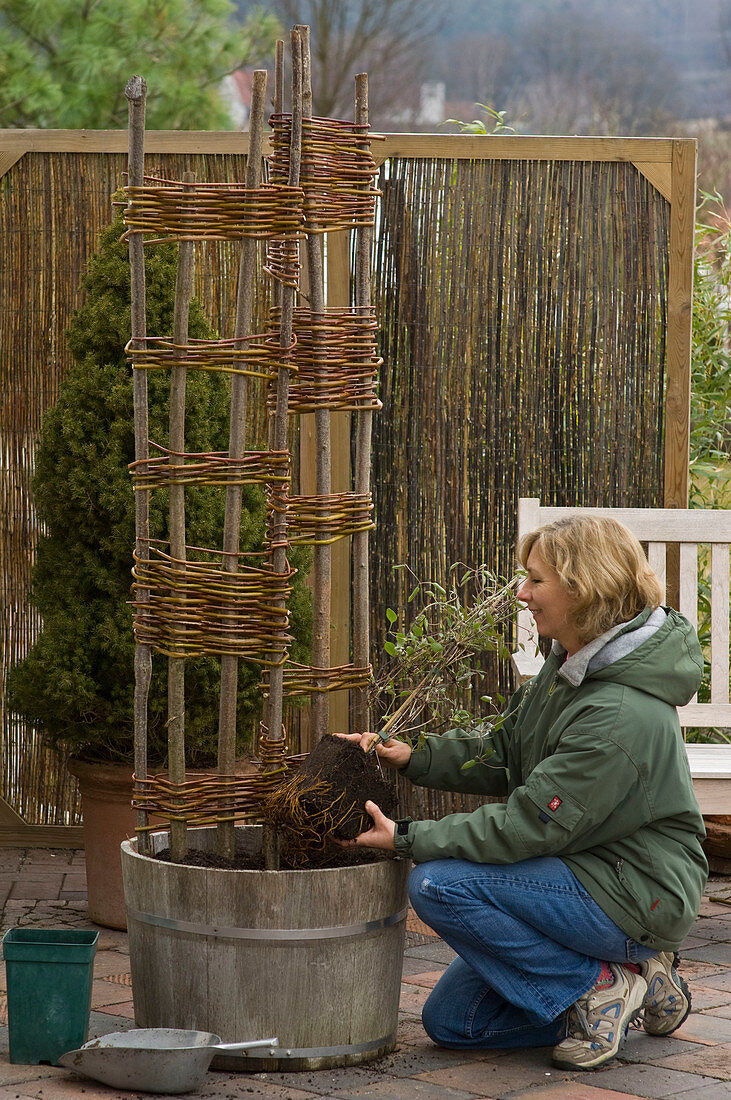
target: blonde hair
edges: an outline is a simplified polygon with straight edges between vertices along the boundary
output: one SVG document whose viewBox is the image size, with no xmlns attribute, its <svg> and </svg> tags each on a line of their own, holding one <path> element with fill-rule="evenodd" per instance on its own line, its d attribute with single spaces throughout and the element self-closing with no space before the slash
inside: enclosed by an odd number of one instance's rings
<svg viewBox="0 0 731 1100">
<path fill-rule="evenodd" d="M 561 585 L 574 599 L 573 620 L 583 645 L 616 625 L 629 621 L 648 607 L 656 609 L 663 600 L 660 581 L 649 565 L 640 542 L 624 525 L 613 518 L 577 515 L 558 520 L 527 534 L 519 541 L 518 552 L 520 563 L 525 567 L 531 551 L 535 549 L 544 563 L 558 574 Z"/>
</svg>

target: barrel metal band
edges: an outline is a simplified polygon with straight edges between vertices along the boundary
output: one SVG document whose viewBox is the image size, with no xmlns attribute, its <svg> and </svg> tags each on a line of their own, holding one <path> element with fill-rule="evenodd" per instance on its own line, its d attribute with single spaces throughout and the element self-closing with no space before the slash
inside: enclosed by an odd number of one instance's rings
<svg viewBox="0 0 731 1100">
<path fill-rule="evenodd" d="M 396 1035 L 392 1034 L 366 1042 L 327 1047 L 297 1048 L 278 1047 L 261 1050 L 244 1051 L 231 1054 L 223 1053 L 214 1057 L 214 1064 L 224 1058 L 228 1060 L 233 1059 L 247 1061 L 254 1059 L 261 1060 L 265 1059 L 274 1061 L 334 1057 L 363 1053 L 395 1044 Z"/>
<path fill-rule="evenodd" d="M 407 908 L 381 919 L 351 925 L 302 929 L 234 928 L 198 924 L 146 913 L 127 907 L 128 917 L 141 923 L 153 925 L 186 933 L 225 939 L 245 939 L 266 942 L 304 942 L 360 935 L 389 927 L 404 921 L 408 912 Z"/>
</svg>

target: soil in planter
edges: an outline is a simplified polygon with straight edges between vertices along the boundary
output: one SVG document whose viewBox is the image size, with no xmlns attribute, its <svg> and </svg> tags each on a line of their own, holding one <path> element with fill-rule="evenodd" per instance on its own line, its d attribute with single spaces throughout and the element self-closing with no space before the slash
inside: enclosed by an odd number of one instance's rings
<svg viewBox="0 0 731 1100">
<path fill-rule="evenodd" d="M 263 854 L 253 856 L 242 847 L 232 859 L 220 856 L 216 852 L 189 849 L 184 863 L 188 866 L 229 870 L 265 870 Z M 342 850 L 333 845 L 324 856 L 312 865 L 312 869 L 325 869 L 374 863 L 385 859 L 394 858 L 388 853 L 368 849 Z M 295 870 L 309 869 L 307 864 L 298 863 L 294 865 L 283 855 L 280 861 L 280 870 Z M 152 857 L 164 862 L 170 862 L 171 858 L 170 848 L 164 848 Z"/>
<path fill-rule="evenodd" d="M 297 772 L 282 783 L 267 799 L 263 808 L 263 818 L 279 832 L 283 862 L 294 867 L 311 866 L 330 866 L 334 851 L 338 852 L 331 839 L 351 839 L 371 827 L 372 820 L 365 810 L 365 801 L 374 801 L 386 815 L 392 814 L 396 803 L 395 789 L 382 775 L 375 755 L 367 755 L 358 744 L 326 734 L 303 762 Z"/>
<path fill-rule="evenodd" d="M 312 752 L 307 755 L 296 770 L 268 796 L 262 808 L 262 819 L 276 828 L 280 843 L 280 870 L 342 867 L 375 862 L 392 856 L 372 849 L 341 849 L 332 839 L 351 839 L 369 828 L 373 822 L 365 810 L 365 801 L 374 801 L 387 816 L 393 814 L 396 804 L 396 789 L 383 777 L 375 756 L 366 754 L 358 744 L 326 734 Z M 185 865 L 225 869 L 264 870 L 264 855 L 253 856 L 239 843 L 233 860 L 213 852 L 189 848 Z M 157 852 L 154 858 L 170 862 L 170 848 Z"/>
</svg>

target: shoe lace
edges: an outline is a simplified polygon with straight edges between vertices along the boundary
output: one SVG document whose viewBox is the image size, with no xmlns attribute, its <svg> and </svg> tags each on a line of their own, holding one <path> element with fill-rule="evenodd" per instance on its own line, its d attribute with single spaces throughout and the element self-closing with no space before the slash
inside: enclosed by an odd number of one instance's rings
<svg viewBox="0 0 731 1100">
<path fill-rule="evenodd" d="M 573 1004 L 569 1010 L 567 1021 L 567 1033 L 572 1038 L 589 1040 L 593 1043 L 601 1043 L 606 1041 L 606 1031 L 613 1029 L 614 1025 L 610 1020 L 606 1020 L 600 1015 L 596 1015 L 597 1006 L 606 1002 L 603 995 L 599 995 L 596 990 L 592 989 Z"/>
<path fill-rule="evenodd" d="M 568 1035 L 572 1038 L 587 1039 L 596 1039 L 596 1033 L 590 1024 L 588 1014 L 590 1007 L 588 1001 L 588 995 L 573 1004 L 569 1010 L 567 1024 Z"/>
</svg>

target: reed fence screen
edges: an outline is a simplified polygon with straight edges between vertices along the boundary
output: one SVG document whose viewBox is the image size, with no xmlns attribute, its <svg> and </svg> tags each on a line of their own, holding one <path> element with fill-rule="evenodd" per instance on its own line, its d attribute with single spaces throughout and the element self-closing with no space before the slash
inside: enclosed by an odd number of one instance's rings
<svg viewBox="0 0 731 1100">
<path fill-rule="evenodd" d="M 0 496 L 2 515 L 0 558 L 2 575 L 0 713 L 3 746 L 0 792 L 27 821 L 40 824 L 67 824 L 78 819 L 76 784 L 55 752 L 45 749 L 35 731 L 7 710 L 4 693 L 5 669 L 26 653 L 40 629 L 39 617 L 29 603 L 30 579 L 38 528 L 33 506 L 31 486 L 34 452 L 44 411 L 55 401 L 60 383 L 72 361 L 65 338 L 73 311 L 81 305 L 79 284 L 90 256 L 97 248 L 99 234 L 114 218 L 113 195 L 122 184 L 127 165 L 127 153 L 29 152 L 0 180 L 0 390 L 2 397 Z M 196 255 L 196 295 L 204 302 L 206 315 L 215 330 L 229 334 L 233 329 L 239 257 L 234 243 L 199 244 Z M 147 172 L 177 180 L 185 170 L 193 170 L 199 179 L 220 182 L 241 180 L 245 174 L 244 154 L 152 154 L 147 156 Z M 267 446 L 265 391 L 261 381 L 252 379 L 247 432 L 250 449 Z M 261 297 L 257 303 L 256 318 L 263 324 L 268 305 Z"/>
<path fill-rule="evenodd" d="M 376 294 L 381 332 L 383 411 L 375 417 L 373 485 L 377 527 L 371 538 L 372 632 L 374 659 L 386 635 L 386 608 L 403 609 L 407 590 L 402 563 L 418 578 L 444 580 L 451 563 L 486 564 L 503 575 L 512 573 L 516 498 L 534 494 L 547 504 L 681 505 L 687 438 L 694 159 L 689 142 L 595 139 L 484 139 L 392 134 L 379 146 L 382 198 L 375 246 Z M 79 279 L 112 212 L 111 200 L 126 168 L 126 133 L 90 135 L 0 132 L 0 577 L 0 716 L 3 744 L 0 792 L 28 822 L 66 824 L 76 819 L 76 793 L 64 767 L 4 705 L 5 670 L 27 650 L 41 626 L 28 600 L 36 528 L 30 484 L 42 413 L 54 400 L 70 359 L 64 335 L 79 300 Z M 247 135 L 151 133 L 146 171 L 176 179 L 189 168 L 211 182 L 243 178 Z M 214 328 L 229 332 L 235 307 L 237 259 L 230 246 L 212 246 L 198 258 L 196 291 Z M 426 790 L 412 795 L 413 811 L 438 814 L 462 804 Z M 265 444 L 265 402 L 262 394 L 249 401 L 251 447 Z M 330 268 L 329 300 L 348 300 L 348 262 Z M 487 666 L 489 685 L 507 687 L 504 670 Z M 335 462 L 347 468 L 351 453 L 345 431 Z"/>
<path fill-rule="evenodd" d="M 374 640 L 386 638 L 387 606 L 409 615 L 404 603 L 416 579 L 445 581 L 454 562 L 472 568 L 483 563 L 503 577 L 513 575 L 517 497 L 534 496 L 557 505 L 660 506 L 663 500 L 663 401 L 667 337 L 669 203 L 632 164 L 603 162 L 481 161 L 393 158 L 382 169 L 383 210 L 376 263 L 383 366 L 380 394 L 384 407 L 375 424 L 373 486 L 378 527 L 372 551 L 372 626 Z M 407 786 L 405 809 L 431 817 L 475 801 Z M 493 660 L 471 705 L 484 693 L 510 692 L 509 669 Z"/>
</svg>

